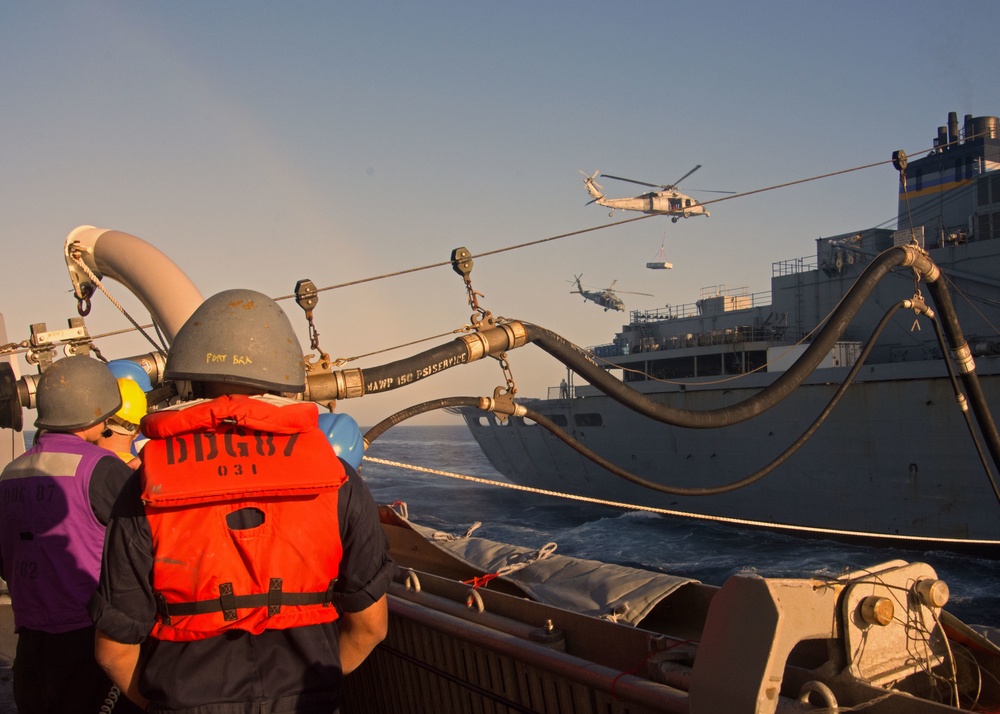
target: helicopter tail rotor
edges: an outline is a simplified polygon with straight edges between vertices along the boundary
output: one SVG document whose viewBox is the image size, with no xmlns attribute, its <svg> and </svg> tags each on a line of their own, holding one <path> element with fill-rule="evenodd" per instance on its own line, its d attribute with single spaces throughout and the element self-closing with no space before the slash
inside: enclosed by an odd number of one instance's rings
<svg viewBox="0 0 1000 714">
<path fill-rule="evenodd" d="M 579 171 L 584 177 L 584 181 L 588 192 L 593 199 L 585 205 L 589 205 L 604 198 L 603 188 L 600 184 L 596 182 L 596 178 L 600 173 L 599 169 L 591 175 L 589 175 L 580 169 Z"/>
</svg>

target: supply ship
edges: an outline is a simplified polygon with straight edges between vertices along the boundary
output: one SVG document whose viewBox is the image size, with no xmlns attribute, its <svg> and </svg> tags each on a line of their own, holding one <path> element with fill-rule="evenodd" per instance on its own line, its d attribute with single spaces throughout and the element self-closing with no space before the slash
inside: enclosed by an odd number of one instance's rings
<svg viewBox="0 0 1000 714">
<path fill-rule="evenodd" d="M 943 544 L 1000 544 L 1000 502 L 950 382 L 944 351 L 933 330 L 909 311 L 899 311 L 875 339 L 872 333 L 891 304 L 921 295 L 910 270 L 897 269 L 877 286 L 815 370 L 787 400 L 745 422 L 721 429 L 680 428 L 646 418 L 591 385 L 553 387 L 545 399 L 518 399 L 519 403 L 550 419 L 603 459 L 653 483 L 687 489 L 717 489 L 769 465 L 814 422 L 871 341 L 870 350 L 842 399 L 801 448 L 752 485 L 718 495 L 690 496 L 664 493 L 626 481 L 578 453 L 531 420 L 516 416 L 503 418 L 468 409 L 461 411 L 476 441 L 494 467 L 515 484 L 662 509 L 677 514 L 832 536 L 876 538 Z M 897 229 L 870 228 L 817 239 L 815 255 L 774 263 L 769 293 L 721 287 L 707 288 L 694 303 L 633 312 L 611 343 L 589 348 L 594 361 L 626 385 L 660 404 L 682 409 L 713 410 L 736 404 L 774 383 L 794 362 L 876 256 L 892 246 L 915 245 L 924 249 L 944 274 L 988 403 L 1000 404 L 1000 145 L 998 117 L 966 115 L 961 125 L 953 112 L 927 155 L 901 162 Z"/>
</svg>

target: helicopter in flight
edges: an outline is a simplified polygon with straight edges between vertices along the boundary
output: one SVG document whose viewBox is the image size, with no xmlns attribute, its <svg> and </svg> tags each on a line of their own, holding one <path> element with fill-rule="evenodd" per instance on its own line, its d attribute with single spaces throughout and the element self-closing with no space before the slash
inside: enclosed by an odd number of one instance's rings
<svg viewBox="0 0 1000 714">
<path fill-rule="evenodd" d="M 581 282 L 582 274 L 575 277 L 576 290 L 572 290 L 570 294 L 580 294 L 585 301 L 591 301 L 603 307 L 605 311 L 610 309 L 618 311 L 624 311 L 624 303 L 618 296 L 614 290 L 617 280 L 613 281 L 611 285 L 606 289 L 590 291 L 583 288 Z M 643 295 L 652 297 L 652 294 L 638 292 L 620 291 L 624 294 Z"/>
<path fill-rule="evenodd" d="M 613 215 L 616 210 L 624 210 L 637 211 L 653 215 L 669 215 L 675 224 L 679 219 L 700 215 L 709 216 L 709 212 L 695 199 L 676 190 L 678 184 L 699 169 L 702 165 L 697 165 L 674 183 L 666 185 L 654 184 L 622 177 L 603 174 L 605 178 L 632 183 L 657 189 L 635 197 L 623 198 L 607 198 L 603 192 L 603 187 L 595 180 L 601 174 L 596 170 L 591 176 L 581 170 L 587 190 L 592 199 L 587 205 L 595 203 L 612 209 L 609 215 Z M 730 191 L 709 191 L 715 193 L 735 193 Z"/>
</svg>

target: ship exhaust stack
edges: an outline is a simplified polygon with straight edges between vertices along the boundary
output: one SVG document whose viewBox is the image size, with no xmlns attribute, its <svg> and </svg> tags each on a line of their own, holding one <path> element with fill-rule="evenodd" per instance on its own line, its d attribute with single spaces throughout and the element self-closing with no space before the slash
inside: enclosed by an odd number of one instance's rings
<svg viewBox="0 0 1000 714">
<path fill-rule="evenodd" d="M 995 116 L 982 116 L 980 117 L 970 117 L 967 122 L 966 131 L 966 139 L 973 136 L 977 139 L 998 139 L 998 127 L 1000 127 L 1000 119 Z"/>
<path fill-rule="evenodd" d="M 957 112 L 949 112 L 948 119 L 948 144 L 955 144 L 958 140 L 958 129 Z"/>
</svg>

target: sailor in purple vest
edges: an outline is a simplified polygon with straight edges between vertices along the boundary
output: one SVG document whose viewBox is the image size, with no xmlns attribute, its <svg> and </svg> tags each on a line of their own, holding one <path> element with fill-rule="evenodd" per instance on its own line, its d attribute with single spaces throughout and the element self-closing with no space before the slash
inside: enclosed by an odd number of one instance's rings
<svg viewBox="0 0 1000 714">
<path fill-rule="evenodd" d="M 115 453 L 95 445 L 108 419 L 122 406 L 116 378 L 104 364 L 87 356 L 72 356 L 54 362 L 40 377 L 37 390 L 38 435 L 33 446 L 0 473 L 0 573 L 8 584 L 18 640 L 13 670 L 13 691 L 19 714 L 47 712 L 97 712 L 117 694 L 107 677 L 94 658 L 94 627 L 86 605 L 97 588 L 106 525 L 115 499 L 132 471 Z M 130 704 L 123 698 L 116 712 L 126 710 Z"/>
</svg>

